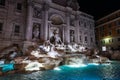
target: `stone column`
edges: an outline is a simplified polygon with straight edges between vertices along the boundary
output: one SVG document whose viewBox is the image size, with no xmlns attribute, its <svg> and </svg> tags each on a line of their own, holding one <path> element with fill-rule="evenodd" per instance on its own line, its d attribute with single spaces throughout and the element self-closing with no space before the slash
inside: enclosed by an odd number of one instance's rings
<svg viewBox="0 0 120 80">
<path fill-rule="evenodd" d="M 43 21 L 44 34 L 44 40 L 48 40 L 48 16 L 49 4 L 45 3 L 43 5 L 44 15 L 44 20 L 43 18 L 44 23 Z"/>
<path fill-rule="evenodd" d="M 63 40 L 63 44 L 65 41 L 65 29 L 66 25 L 64 23 L 62 26 L 63 31 L 62 34 Z"/>
<path fill-rule="evenodd" d="M 92 44 L 93 46 L 91 47 L 95 48 L 96 46 L 95 42 L 96 42 L 95 36 L 95 32 L 94 29 L 95 31 L 94 27 L 95 29 L 94 21 L 90 24 L 92 24 L 92 28 L 91 32 L 92 30 L 91 34 L 93 35 L 91 35 L 93 39 L 93 43 Z"/>
<path fill-rule="evenodd" d="M 67 8 L 66 18 L 66 22 L 67 26 L 65 28 L 65 43 L 70 43 L 70 12 L 73 10 L 71 8 L 67 7 L 66 10 Z"/>
<path fill-rule="evenodd" d="M 80 42 L 79 36 L 80 38 L 79 27 L 79 16 L 80 15 L 76 14 L 75 19 L 75 42 L 78 43 Z"/>
<path fill-rule="evenodd" d="M 25 39 L 23 47 L 23 53 L 25 51 L 28 46 L 34 45 L 34 43 L 32 43 L 32 29 L 33 21 L 32 23 L 33 10 L 33 5 L 32 0 L 28 0 L 27 2 L 28 6 L 27 5 L 28 9 L 27 12 L 28 10 L 27 15 L 27 25 L 26 32 Z"/>
<path fill-rule="evenodd" d="M 48 21 L 48 32 L 47 36 L 48 34 L 47 38 L 49 41 L 50 37 L 50 33 L 51 21 Z"/>
<path fill-rule="evenodd" d="M 27 41 L 31 41 L 32 39 L 32 25 L 33 25 L 32 21 L 33 11 L 33 6 L 32 8 L 33 5 L 32 0 L 28 0 L 28 6 L 27 19 L 27 24 L 26 35 L 26 39 Z"/>
</svg>

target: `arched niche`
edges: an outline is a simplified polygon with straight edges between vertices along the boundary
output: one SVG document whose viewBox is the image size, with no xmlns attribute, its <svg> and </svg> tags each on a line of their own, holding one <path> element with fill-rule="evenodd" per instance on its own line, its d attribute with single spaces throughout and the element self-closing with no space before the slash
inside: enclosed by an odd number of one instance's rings
<svg viewBox="0 0 120 80">
<path fill-rule="evenodd" d="M 51 24 L 56 25 L 60 25 L 64 23 L 64 20 L 63 19 L 60 15 L 56 14 L 52 14 L 54 15 L 50 16 L 49 20 L 51 21 Z"/>
<path fill-rule="evenodd" d="M 50 23 L 49 26 L 49 39 L 53 36 L 55 35 L 53 34 L 55 30 L 56 31 L 56 35 L 58 35 L 61 39 L 63 42 L 63 38 L 64 32 L 63 33 L 64 29 L 62 24 L 64 23 L 64 20 L 62 16 L 58 14 L 52 14 L 49 18 Z"/>
</svg>

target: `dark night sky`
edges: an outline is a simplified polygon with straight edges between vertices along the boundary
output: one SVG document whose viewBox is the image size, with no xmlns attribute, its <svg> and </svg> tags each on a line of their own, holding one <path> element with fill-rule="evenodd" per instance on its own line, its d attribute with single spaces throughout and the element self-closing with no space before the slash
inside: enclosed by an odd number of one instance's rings
<svg viewBox="0 0 120 80">
<path fill-rule="evenodd" d="M 94 16 L 95 21 L 96 20 L 100 18 L 105 16 L 106 15 L 110 14 L 110 13 L 115 11 L 119 9 L 120 9 L 120 0 L 78 0 L 78 1 L 80 5 L 80 11 L 82 11 L 91 15 Z"/>
</svg>

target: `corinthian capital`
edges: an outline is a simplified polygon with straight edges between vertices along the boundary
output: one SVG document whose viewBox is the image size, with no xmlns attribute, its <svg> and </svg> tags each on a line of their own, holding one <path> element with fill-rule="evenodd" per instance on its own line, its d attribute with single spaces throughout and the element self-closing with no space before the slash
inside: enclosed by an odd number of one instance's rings
<svg viewBox="0 0 120 80">
<path fill-rule="evenodd" d="M 43 3 L 43 8 L 41 8 L 45 11 L 49 10 L 49 4 L 45 3 Z"/>
</svg>

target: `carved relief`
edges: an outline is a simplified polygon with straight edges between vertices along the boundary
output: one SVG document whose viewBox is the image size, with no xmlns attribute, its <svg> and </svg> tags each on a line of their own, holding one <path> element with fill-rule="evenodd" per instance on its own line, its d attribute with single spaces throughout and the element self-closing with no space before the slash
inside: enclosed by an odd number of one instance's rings
<svg viewBox="0 0 120 80">
<path fill-rule="evenodd" d="M 42 12 L 40 8 L 36 7 L 34 7 L 33 16 L 35 18 L 40 18 L 41 20 L 42 16 Z"/>
<path fill-rule="evenodd" d="M 48 11 L 49 9 L 49 4 L 45 3 L 43 3 L 42 11 L 43 10 L 44 11 Z"/>
<path fill-rule="evenodd" d="M 78 0 L 67 0 L 66 3 L 67 1 L 67 6 L 69 6 L 73 8 L 75 7 L 77 11 L 79 9 L 79 5 L 77 1 Z"/>
</svg>

